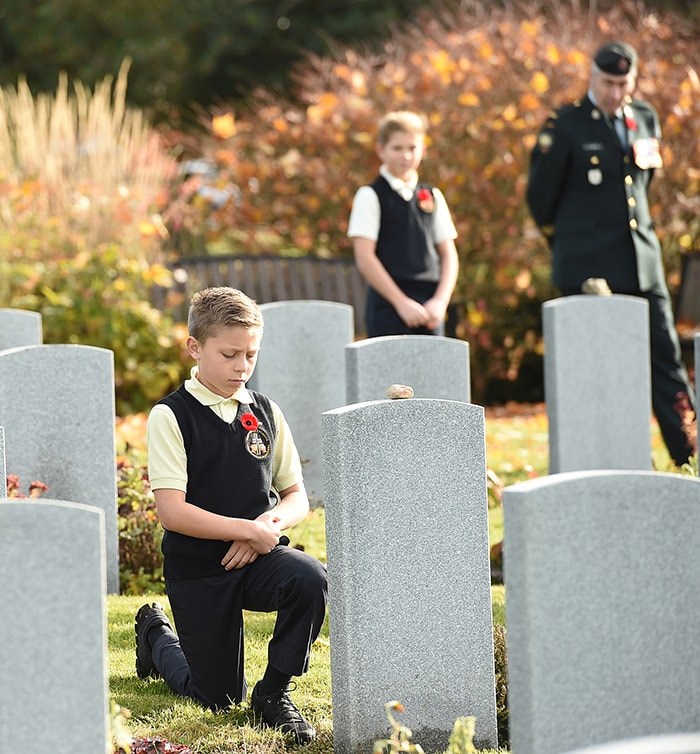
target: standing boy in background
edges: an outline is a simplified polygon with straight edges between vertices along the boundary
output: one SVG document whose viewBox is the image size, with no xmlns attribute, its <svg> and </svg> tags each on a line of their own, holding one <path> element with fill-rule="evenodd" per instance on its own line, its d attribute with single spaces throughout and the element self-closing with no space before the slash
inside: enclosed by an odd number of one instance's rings
<svg viewBox="0 0 700 754">
<path fill-rule="evenodd" d="M 153 407 L 148 423 L 149 479 L 164 532 L 163 547 L 166 588 L 179 636 L 175 634 L 163 610 L 156 604 L 142 606 L 136 617 L 136 670 L 139 678 L 162 677 L 175 693 L 192 698 L 216 711 L 246 699 L 242 610 L 278 613 L 268 649 L 268 666 L 252 693 L 250 704 L 265 724 L 291 734 L 298 745 L 314 739 L 316 730 L 303 717 L 287 693 L 290 679 L 307 671 L 311 646 L 320 632 L 325 616 L 327 594 L 326 569 L 318 560 L 287 546 L 281 532 L 304 519 L 309 509 L 298 453 L 280 408 L 266 397 L 245 387 L 255 368 L 263 333 L 263 317 L 257 304 L 238 290 L 223 287 L 207 289 L 194 295 L 189 309 L 187 350 L 196 363 L 189 380 Z"/>
<path fill-rule="evenodd" d="M 443 334 L 446 312 L 457 280 L 458 258 L 454 242 L 457 234 L 443 195 L 439 189 L 419 183 L 417 170 L 423 157 L 426 126 L 424 118 L 412 111 L 389 112 L 379 123 L 376 150 L 382 162 L 378 176 L 371 185 L 360 187 L 354 198 L 347 235 L 352 239 L 357 267 L 369 286 L 366 305 L 366 328 L 368 337 L 403 334 Z"/>
</svg>

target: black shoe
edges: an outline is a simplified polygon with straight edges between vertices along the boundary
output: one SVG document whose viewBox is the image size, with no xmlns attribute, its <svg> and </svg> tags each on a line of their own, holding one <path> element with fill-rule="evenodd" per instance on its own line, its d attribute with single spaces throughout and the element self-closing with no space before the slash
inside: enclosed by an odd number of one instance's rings
<svg viewBox="0 0 700 754">
<path fill-rule="evenodd" d="M 154 603 L 143 605 L 137 612 L 135 620 L 136 652 L 136 673 L 139 678 L 144 679 L 149 677 L 160 678 L 160 674 L 153 663 L 150 645 L 148 639 L 148 634 L 151 629 L 157 626 L 165 626 L 172 631 L 172 626 L 160 605 Z"/>
<path fill-rule="evenodd" d="M 316 730 L 309 722 L 304 719 L 299 710 L 290 698 L 289 693 L 294 688 L 290 683 L 286 688 L 265 697 L 259 693 L 260 682 L 253 689 L 250 702 L 251 708 L 261 716 L 264 723 L 269 726 L 280 730 L 285 733 L 291 733 L 297 744 L 306 744 L 314 740 L 316 736 Z"/>
</svg>

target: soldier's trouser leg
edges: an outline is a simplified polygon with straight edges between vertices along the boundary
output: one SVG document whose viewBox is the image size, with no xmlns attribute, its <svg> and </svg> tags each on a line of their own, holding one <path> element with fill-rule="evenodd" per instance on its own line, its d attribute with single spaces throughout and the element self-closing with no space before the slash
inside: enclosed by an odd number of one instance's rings
<svg viewBox="0 0 700 754">
<path fill-rule="evenodd" d="M 640 293 L 649 303 L 651 362 L 652 370 L 652 406 L 659 425 L 662 436 L 673 461 L 678 465 L 684 464 L 695 451 L 695 443 L 692 431 L 689 435 L 688 420 L 693 418 L 695 413 L 695 403 L 686 368 L 682 360 L 680 345 L 668 295 L 651 292 Z"/>
</svg>

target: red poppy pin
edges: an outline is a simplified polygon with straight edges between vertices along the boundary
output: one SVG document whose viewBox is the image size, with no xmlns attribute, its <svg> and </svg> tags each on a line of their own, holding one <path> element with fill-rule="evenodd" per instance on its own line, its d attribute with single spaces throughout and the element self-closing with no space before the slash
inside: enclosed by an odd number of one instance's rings
<svg viewBox="0 0 700 754">
<path fill-rule="evenodd" d="M 254 457 L 259 460 L 267 458 L 271 450 L 271 444 L 267 435 L 260 426 L 260 423 L 256 416 L 250 412 L 246 412 L 240 416 L 239 420 L 244 428 L 247 432 L 244 439 L 245 446 L 248 452 Z"/>
<path fill-rule="evenodd" d="M 637 123 L 634 118 L 630 116 L 626 116 L 625 119 L 625 124 L 628 130 L 631 131 L 636 131 L 638 126 L 637 127 Z"/>
<path fill-rule="evenodd" d="M 240 420 L 243 427 L 249 432 L 257 430 L 259 426 L 259 422 L 253 413 L 248 412 L 241 415 Z"/>
<path fill-rule="evenodd" d="M 435 208 L 434 198 L 431 190 L 424 187 L 419 187 L 416 192 L 416 197 L 419 209 L 424 213 L 429 214 L 433 212 Z"/>
</svg>

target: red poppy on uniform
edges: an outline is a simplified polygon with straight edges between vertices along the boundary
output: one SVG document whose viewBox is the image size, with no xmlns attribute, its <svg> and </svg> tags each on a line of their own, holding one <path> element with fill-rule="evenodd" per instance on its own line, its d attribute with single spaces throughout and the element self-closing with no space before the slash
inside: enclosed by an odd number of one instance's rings
<svg viewBox="0 0 700 754">
<path fill-rule="evenodd" d="M 240 421 L 244 428 L 249 431 L 254 431 L 258 429 L 259 423 L 256 417 L 252 413 L 248 412 L 240 416 Z"/>
</svg>

